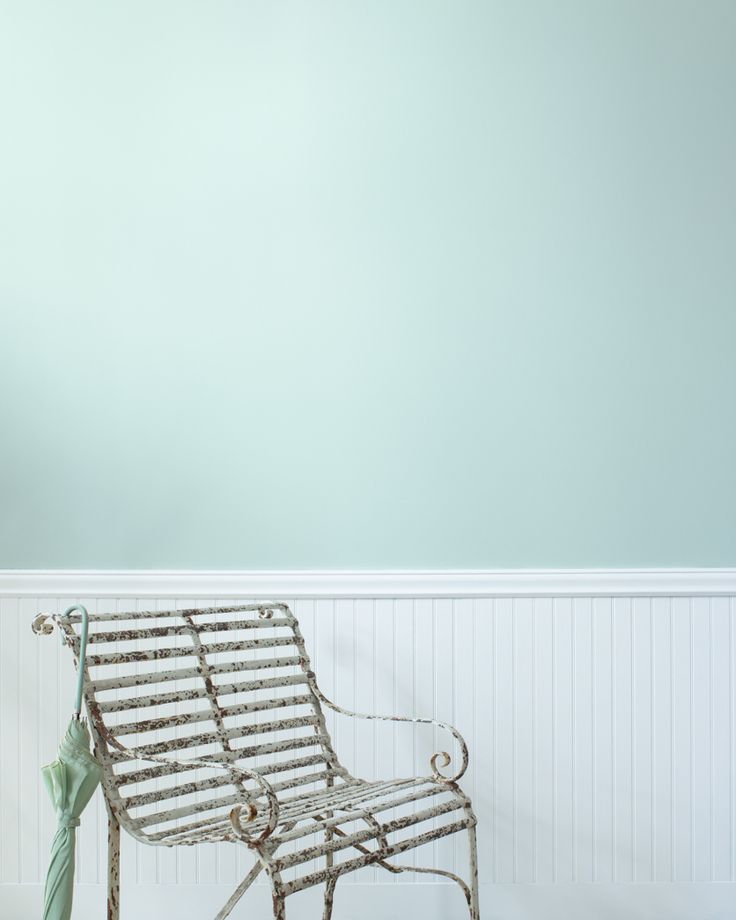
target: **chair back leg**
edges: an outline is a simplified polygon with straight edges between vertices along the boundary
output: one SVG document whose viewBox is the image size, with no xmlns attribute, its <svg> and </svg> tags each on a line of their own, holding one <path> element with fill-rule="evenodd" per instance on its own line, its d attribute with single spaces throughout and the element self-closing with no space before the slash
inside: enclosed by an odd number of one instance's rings
<svg viewBox="0 0 736 920">
<path fill-rule="evenodd" d="M 120 878 L 120 825 L 117 818 L 108 803 L 107 807 L 108 815 L 108 853 L 107 896 L 107 920 L 119 920 L 120 911 L 119 900 Z"/>
<path fill-rule="evenodd" d="M 325 888 L 323 920 L 330 920 L 332 912 L 334 893 L 337 877 L 327 879 Z M 332 851 L 328 851 L 325 856 L 325 867 L 329 869 L 333 866 L 333 855 Z M 324 837 L 326 843 L 330 843 L 334 836 L 331 827 L 327 827 Z M 333 819 L 333 811 L 327 811 L 324 816 L 328 819 Z M 327 785 L 332 786 L 331 780 Z"/>
</svg>

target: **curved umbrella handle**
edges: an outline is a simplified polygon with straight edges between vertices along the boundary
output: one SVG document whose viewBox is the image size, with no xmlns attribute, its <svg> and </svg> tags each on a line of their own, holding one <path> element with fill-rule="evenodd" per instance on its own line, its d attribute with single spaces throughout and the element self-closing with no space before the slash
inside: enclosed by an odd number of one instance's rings
<svg viewBox="0 0 736 920">
<path fill-rule="evenodd" d="M 77 604 L 71 606 L 64 612 L 63 617 L 66 618 L 74 611 L 80 611 L 82 627 L 81 625 L 80 647 L 75 702 L 73 714 L 75 719 L 79 719 L 81 714 L 84 671 L 88 633 L 88 610 L 82 605 Z"/>
</svg>

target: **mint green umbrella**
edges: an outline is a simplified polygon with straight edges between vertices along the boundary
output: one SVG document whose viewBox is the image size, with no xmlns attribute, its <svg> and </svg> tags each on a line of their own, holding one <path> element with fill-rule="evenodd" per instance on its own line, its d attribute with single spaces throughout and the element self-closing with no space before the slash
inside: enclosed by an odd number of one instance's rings
<svg viewBox="0 0 736 920">
<path fill-rule="evenodd" d="M 65 611 L 64 618 L 76 609 L 82 613 L 82 627 L 75 709 L 55 761 L 42 768 L 42 776 L 58 817 L 58 827 L 53 840 L 45 890 L 43 920 L 69 920 L 72 908 L 75 859 L 76 828 L 80 823 L 80 816 L 93 794 L 101 778 L 102 769 L 90 752 L 90 736 L 85 720 L 81 719 L 81 702 L 88 627 L 88 614 L 84 607 L 76 605 Z"/>
</svg>

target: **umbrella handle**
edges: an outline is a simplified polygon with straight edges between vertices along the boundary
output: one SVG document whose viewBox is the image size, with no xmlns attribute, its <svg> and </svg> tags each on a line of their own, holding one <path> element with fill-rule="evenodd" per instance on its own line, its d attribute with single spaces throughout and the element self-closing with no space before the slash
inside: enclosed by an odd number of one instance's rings
<svg viewBox="0 0 736 920">
<path fill-rule="evenodd" d="M 63 617 L 66 618 L 74 611 L 79 611 L 81 615 L 81 629 L 79 658 L 74 710 L 73 714 L 74 718 L 79 719 L 81 714 L 83 685 L 87 642 L 88 638 L 88 610 L 82 605 L 77 604 L 71 606 L 64 612 Z"/>
</svg>

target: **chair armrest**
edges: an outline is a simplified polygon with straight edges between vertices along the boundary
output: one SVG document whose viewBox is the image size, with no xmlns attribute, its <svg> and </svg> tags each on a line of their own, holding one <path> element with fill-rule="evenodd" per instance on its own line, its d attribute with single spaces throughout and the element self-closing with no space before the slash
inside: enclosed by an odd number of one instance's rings
<svg viewBox="0 0 736 920">
<path fill-rule="evenodd" d="M 235 835 L 250 847 L 256 847 L 263 843 L 275 830 L 279 822 L 279 802 L 271 785 L 258 771 L 239 767 L 231 764 L 199 759 L 176 759 L 158 755 L 142 754 L 134 748 L 128 748 L 121 744 L 105 727 L 102 733 L 106 743 L 120 752 L 134 759 L 190 768 L 195 767 L 210 769 L 220 769 L 228 772 L 234 784 L 248 780 L 255 781 L 268 803 L 268 821 L 266 827 L 259 835 L 254 837 L 246 831 L 241 822 L 242 805 L 235 806 L 228 815 Z M 258 810 L 254 802 L 248 802 L 245 823 L 253 822 L 258 815 Z"/>
<path fill-rule="evenodd" d="M 430 759 L 430 763 L 433 778 L 444 783 L 455 783 L 463 776 L 467 769 L 469 760 L 469 756 L 467 744 L 458 730 L 449 724 L 430 718 L 379 715 L 359 713 L 342 708 L 327 698 L 317 685 L 313 675 L 310 679 L 312 688 L 319 700 L 330 709 L 341 714 L 361 719 L 434 725 L 448 732 L 458 742 L 461 753 L 461 763 L 458 771 L 451 776 L 446 776 L 440 772 L 440 767 L 448 767 L 453 759 L 447 751 L 441 751 L 434 753 Z"/>
</svg>

